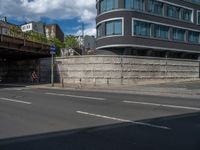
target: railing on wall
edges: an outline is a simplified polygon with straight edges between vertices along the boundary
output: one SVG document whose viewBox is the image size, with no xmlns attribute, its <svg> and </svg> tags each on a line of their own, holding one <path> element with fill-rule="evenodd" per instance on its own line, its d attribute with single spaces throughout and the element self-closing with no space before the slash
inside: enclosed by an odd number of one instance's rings
<svg viewBox="0 0 200 150">
<path fill-rule="evenodd" d="M 44 37 L 46 36 L 39 33 L 33 32 L 26 32 L 26 33 L 21 31 L 19 28 L 15 27 L 9 27 L 1 25 L 0 26 L 0 34 L 2 35 L 11 36 L 9 37 L 19 38 L 25 40 L 36 42 L 42 43 L 44 44 L 48 44 L 48 41 L 46 37 Z"/>
</svg>

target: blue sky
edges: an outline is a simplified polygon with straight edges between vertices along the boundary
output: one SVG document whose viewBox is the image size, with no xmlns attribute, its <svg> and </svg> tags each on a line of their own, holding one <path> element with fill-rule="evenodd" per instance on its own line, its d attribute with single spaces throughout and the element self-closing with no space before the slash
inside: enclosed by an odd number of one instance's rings
<svg viewBox="0 0 200 150">
<path fill-rule="evenodd" d="M 95 35 L 96 32 L 95 27 L 95 23 L 96 11 L 95 6 L 96 0 L 87 0 L 87 3 L 85 2 L 86 0 L 80 0 L 76 1 L 70 0 L 17 0 L 0 0 L 0 17 L 7 16 L 9 21 L 9 22 L 14 23 L 19 25 L 30 21 L 39 21 L 43 22 L 47 24 L 57 23 L 61 28 L 66 35 L 71 34 L 81 35 L 81 28 L 83 22 L 85 25 L 85 34 L 91 35 Z"/>
</svg>

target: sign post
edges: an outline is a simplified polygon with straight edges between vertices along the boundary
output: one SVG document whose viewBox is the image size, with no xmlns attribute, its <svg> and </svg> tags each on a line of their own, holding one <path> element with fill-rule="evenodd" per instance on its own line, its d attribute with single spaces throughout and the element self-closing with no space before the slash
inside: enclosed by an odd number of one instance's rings
<svg viewBox="0 0 200 150">
<path fill-rule="evenodd" d="M 50 49 L 51 59 L 51 84 L 53 88 L 54 86 L 54 54 L 56 54 L 56 46 L 55 45 L 51 45 Z"/>
</svg>

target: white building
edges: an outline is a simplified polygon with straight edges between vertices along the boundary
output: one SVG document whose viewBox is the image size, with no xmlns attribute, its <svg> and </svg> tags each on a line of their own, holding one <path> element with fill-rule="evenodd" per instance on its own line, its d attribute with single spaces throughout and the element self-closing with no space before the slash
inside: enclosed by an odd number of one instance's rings
<svg viewBox="0 0 200 150">
<path fill-rule="evenodd" d="M 32 32 L 37 32 L 43 34 L 44 34 L 44 24 L 40 22 L 36 22 L 32 21 L 34 22 L 30 22 L 23 25 L 21 25 L 21 29 L 23 32 L 34 31 Z"/>
<path fill-rule="evenodd" d="M 76 38 L 79 44 L 79 47 L 82 48 L 87 49 L 85 50 L 95 49 L 96 47 L 96 40 L 94 36 L 89 36 L 87 35 L 83 37 L 81 36 L 77 36 Z"/>
</svg>

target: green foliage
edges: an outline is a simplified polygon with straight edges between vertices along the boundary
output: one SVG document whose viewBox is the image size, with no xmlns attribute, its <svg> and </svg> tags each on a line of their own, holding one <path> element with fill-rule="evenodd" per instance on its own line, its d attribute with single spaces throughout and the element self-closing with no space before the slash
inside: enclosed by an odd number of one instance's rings
<svg viewBox="0 0 200 150">
<path fill-rule="evenodd" d="M 64 40 L 65 49 L 66 48 L 73 48 L 74 49 L 79 48 L 79 44 L 75 36 L 71 35 L 67 36 L 66 36 Z"/>
<path fill-rule="evenodd" d="M 55 45 L 57 49 L 56 54 L 56 56 L 60 56 L 60 49 L 63 48 L 64 48 L 64 43 L 62 43 L 59 39 L 55 38 L 52 38 L 48 40 L 48 42 L 50 45 L 54 44 Z"/>
<path fill-rule="evenodd" d="M 15 26 L 11 26 L 9 29 L 9 35 L 14 37 L 23 38 L 24 38 L 28 40 L 34 41 L 36 42 L 47 43 L 47 39 L 45 35 L 40 33 L 31 31 L 29 32 L 23 33 L 19 27 Z"/>
<path fill-rule="evenodd" d="M 25 35 L 26 39 L 27 39 L 37 42 L 47 43 L 47 39 L 45 35 L 37 32 L 29 31 L 31 32 L 26 32 Z"/>
<path fill-rule="evenodd" d="M 10 26 L 9 31 L 9 35 L 15 37 L 23 38 L 23 33 L 19 27 L 15 26 Z"/>
</svg>

